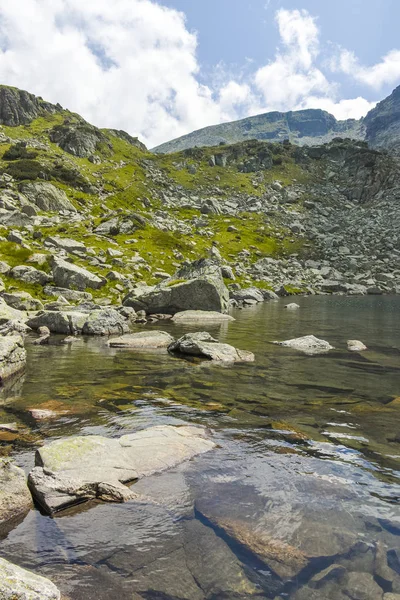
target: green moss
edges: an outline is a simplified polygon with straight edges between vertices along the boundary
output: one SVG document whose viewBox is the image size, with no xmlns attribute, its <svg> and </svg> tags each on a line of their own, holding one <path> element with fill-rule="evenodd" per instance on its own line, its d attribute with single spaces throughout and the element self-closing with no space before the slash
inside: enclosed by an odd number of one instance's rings
<svg viewBox="0 0 400 600">
<path fill-rule="evenodd" d="M 186 280 L 184 279 L 176 279 L 172 280 L 167 283 L 166 284 L 167 287 L 172 287 L 176 285 L 183 284 L 181 283 L 186 283 Z"/>
</svg>

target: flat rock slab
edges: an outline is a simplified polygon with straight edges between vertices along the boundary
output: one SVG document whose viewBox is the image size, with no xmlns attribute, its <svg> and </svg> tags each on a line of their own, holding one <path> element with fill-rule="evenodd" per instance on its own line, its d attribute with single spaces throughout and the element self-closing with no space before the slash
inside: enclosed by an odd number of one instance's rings
<svg viewBox="0 0 400 600">
<path fill-rule="evenodd" d="M 184 426 L 180 427 L 166 426 L 157 426 L 116 439 L 97 436 L 78 436 L 56 441 L 36 451 L 36 466 L 31 472 L 28 479 L 30 488 L 34 496 L 44 509 L 50 514 L 72 505 L 96 498 L 112 502 L 123 502 L 137 496 L 124 484 L 173 467 L 195 456 L 211 450 L 215 445 L 209 438 L 204 427 Z"/>
<path fill-rule="evenodd" d="M 10 521 L 18 519 L 27 513 L 32 505 L 32 499 L 28 488 L 24 471 L 15 465 L 8 459 L 0 459 L 0 527 Z"/>
<path fill-rule="evenodd" d="M 306 354 L 311 355 L 323 353 L 327 352 L 334 348 L 326 341 L 318 338 L 312 335 L 307 335 L 309 336 L 305 336 L 284 341 L 275 341 L 272 343 L 282 346 L 291 348 L 305 353 Z"/>
<path fill-rule="evenodd" d="M 60 592 L 54 584 L 46 578 L 42 577 L 0 558 L 0 596 L 1 600 L 60 600 L 61 595 Z"/>
<path fill-rule="evenodd" d="M 0 382 L 4 380 L 25 368 L 26 360 L 26 354 L 22 337 L 19 335 L 8 336 L 0 337 Z"/>
<path fill-rule="evenodd" d="M 234 321 L 235 319 L 230 315 L 214 311 L 187 310 L 175 314 L 172 320 L 175 324 L 208 323 L 220 323 Z"/>
<path fill-rule="evenodd" d="M 255 359 L 254 354 L 248 351 L 240 350 L 228 344 L 220 343 L 207 332 L 197 332 L 192 334 L 186 334 L 171 344 L 168 348 L 169 352 L 192 356 L 196 356 L 216 361 L 225 362 L 253 362 Z"/>
<path fill-rule="evenodd" d="M 153 331 L 145 331 L 133 334 L 130 334 L 109 340 L 108 345 L 113 348 L 122 348 L 147 349 L 158 349 L 167 348 L 170 344 L 174 342 L 174 338 L 166 332 L 155 330 Z"/>
</svg>

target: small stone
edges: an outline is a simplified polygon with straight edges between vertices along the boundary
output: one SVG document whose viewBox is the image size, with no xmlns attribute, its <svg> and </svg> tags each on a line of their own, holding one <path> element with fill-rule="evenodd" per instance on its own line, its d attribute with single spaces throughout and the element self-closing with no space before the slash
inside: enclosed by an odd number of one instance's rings
<svg viewBox="0 0 400 600">
<path fill-rule="evenodd" d="M 358 340 L 348 340 L 347 343 L 347 347 L 349 351 L 355 352 L 359 352 L 367 350 L 367 346 L 363 344 L 364 343 Z"/>
</svg>

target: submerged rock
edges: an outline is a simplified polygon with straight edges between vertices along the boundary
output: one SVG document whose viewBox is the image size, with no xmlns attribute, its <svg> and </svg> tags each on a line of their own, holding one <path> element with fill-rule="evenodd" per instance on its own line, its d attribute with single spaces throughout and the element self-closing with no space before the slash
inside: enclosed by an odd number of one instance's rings
<svg viewBox="0 0 400 600">
<path fill-rule="evenodd" d="M 127 335 L 109 340 L 108 345 L 113 348 L 125 348 L 148 349 L 154 349 L 167 348 L 170 344 L 174 342 L 174 338 L 169 334 L 167 332 L 154 330 L 155 331 L 146 331 Z"/>
<path fill-rule="evenodd" d="M 24 471 L 15 465 L 8 459 L 0 459 L 0 531 L 7 526 L 7 522 L 11 521 L 15 521 L 23 516 L 29 511 L 32 506 L 32 499 L 27 484 L 26 477 Z"/>
<path fill-rule="evenodd" d="M 186 334 L 171 344 L 168 348 L 169 352 L 205 358 L 212 360 L 226 362 L 251 362 L 255 360 L 254 354 L 248 351 L 239 350 L 228 344 L 220 343 L 207 332 L 198 332 L 191 334 Z"/>
<path fill-rule="evenodd" d="M 231 316 L 227 314 L 214 311 L 188 310 L 177 313 L 173 316 L 172 321 L 177 324 L 206 323 L 220 323 L 234 321 L 235 319 Z"/>
<path fill-rule="evenodd" d="M 348 340 L 347 343 L 347 347 L 349 351 L 355 352 L 359 352 L 364 351 L 368 349 L 366 345 L 362 342 L 358 340 Z"/>
<path fill-rule="evenodd" d="M 36 466 L 29 475 L 29 485 L 35 498 L 48 513 L 53 513 L 74 504 L 96 498 L 112 502 L 123 502 L 136 496 L 133 492 L 123 484 L 171 468 L 188 459 L 212 449 L 215 445 L 208 437 L 204 428 L 191 426 L 176 427 L 168 426 L 158 426 L 116 439 L 107 438 L 99 436 L 72 437 L 50 443 L 36 452 Z"/>
<path fill-rule="evenodd" d="M 19 335 L 9 335 L 11 336 L 0 337 L 0 383 L 4 380 L 25 368 L 26 362 L 26 354 L 22 337 Z"/>
<path fill-rule="evenodd" d="M 0 558 L 0 598 L 3 600 L 60 600 L 61 596 L 60 592 L 54 584 L 49 580 L 32 572 L 22 568 L 9 562 L 4 559 Z"/>
<path fill-rule="evenodd" d="M 124 298 L 123 305 L 132 307 L 136 310 L 145 310 L 147 314 L 160 313 L 167 313 L 174 314 L 181 311 L 194 310 L 226 312 L 228 307 L 229 299 L 229 294 L 221 275 L 219 265 L 211 259 L 201 259 L 178 271 L 173 277 L 163 281 L 156 286 L 137 287 Z"/>
<path fill-rule="evenodd" d="M 311 335 L 307 335 L 309 336 L 305 336 L 284 341 L 275 341 L 272 343 L 282 346 L 287 347 L 304 352 L 306 354 L 312 355 L 317 354 L 324 353 L 334 348 L 326 341 Z"/>
<path fill-rule="evenodd" d="M 294 303 L 290 303 L 286 305 L 285 304 L 285 309 L 290 310 L 296 310 L 300 308 L 300 306 L 298 304 Z"/>
</svg>

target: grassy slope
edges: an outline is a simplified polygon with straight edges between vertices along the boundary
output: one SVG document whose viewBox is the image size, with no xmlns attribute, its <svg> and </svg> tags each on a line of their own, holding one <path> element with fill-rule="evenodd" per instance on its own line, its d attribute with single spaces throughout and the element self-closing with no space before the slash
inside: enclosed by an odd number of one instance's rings
<svg viewBox="0 0 400 600">
<path fill-rule="evenodd" d="M 104 208 L 127 213 L 134 210 L 145 216 L 149 210 L 163 209 L 159 192 L 165 188 L 165 181 L 181 186 L 182 193 L 207 196 L 207 188 L 218 186 L 222 199 L 241 193 L 260 197 L 268 183 L 278 179 L 283 185 L 306 181 L 308 176 L 294 161 L 290 149 L 279 148 L 282 163 L 260 173 L 241 173 L 234 164 L 223 168 L 209 166 L 210 155 L 223 152 L 226 148 L 203 148 L 198 156 L 192 157 L 184 153 L 157 155 L 142 151 L 104 130 L 112 148 L 101 146 L 98 153 L 102 164 L 94 164 L 85 158 L 79 158 L 66 153 L 50 141 L 48 135 L 51 128 L 63 122 L 65 116 L 73 120 L 71 112 L 38 118 L 28 126 L 12 127 L 1 127 L 0 131 L 13 139 L 37 140 L 46 144 L 47 149 L 38 149 L 37 160 L 45 170 L 54 173 L 54 167 L 61 164 L 68 172 L 75 172 L 89 184 L 102 184 L 103 198 L 53 177 L 52 183 L 65 191 L 76 207 L 86 212 L 88 219 L 82 223 L 42 228 L 43 235 L 59 234 L 82 241 L 98 253 L 104 252 L 110 244 L 107 240 L 92 233 L 90 214 L 95 217 L 95 227 L 104 217 Z M 244 213 L 238 217 L 210 216 L 209 223 L 223 257 L 230 260 L 243 249 L 249 250 L 253 261 L 263 256 L 286 256 L 291 253 L 302 252 L 303 244 L 273 220 L 254 213 Z M 212 239 L 203 237 L 200 231 L 189 235 L 160 230 L 148 225 L 129 236 L 118 235 L 114 238 L 128 260 L 138 252 L 154 269 L 173 273 L 176 269 L 172 252 L 176 248 L 187 258 L 194 259 L 204 255 L 210 247 Z M 5 260 L 12 265 L 26 263 L 31 252 L 0 240 L 0 260 Z M 180 220 L 190 223 L 201 214 L 194 209 L 172 208 L 170 214 Z M 146 165 L 151 165 L 162 173 L 164 182 L 157 182 L 146 176 Z M 138 269 L 136 279 L 152 283 L 156 281 L 146 269 Z M 110 268 L 90 267 L 92 271 L 105 275 Z M 0 146 L 0 157 L 11 145 L 3 142 Z M 127 268 L 118 266 L 114 268 L 121 273 L 133 273 Z M 90 261 L 75 258 L 76 263 L 87 267 Z M 11 163 L 1 160 L 0 168 L 5 171 Z M 33 251 L 41 251 L 31 240 L 27 239 Z M 135 244 L 125 244 L 126 240 L 133 237 L 138 240 Z M 228 225 L 232 225 L 239 231 L 231 233 L 227 232 Z M 197 169 L 194 175 L 187 170 L 191 164 Z M 26 289 L 21 283 L 13 282 L 20 289 Z M 142 201 L 145 197 L 148 205 L 145 209 Z"/>
</svg>

